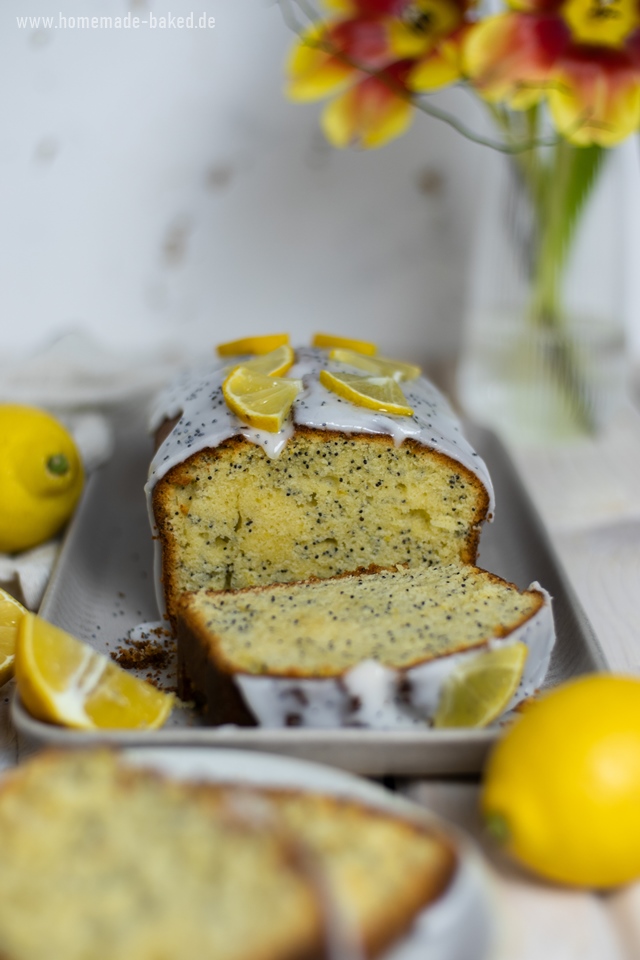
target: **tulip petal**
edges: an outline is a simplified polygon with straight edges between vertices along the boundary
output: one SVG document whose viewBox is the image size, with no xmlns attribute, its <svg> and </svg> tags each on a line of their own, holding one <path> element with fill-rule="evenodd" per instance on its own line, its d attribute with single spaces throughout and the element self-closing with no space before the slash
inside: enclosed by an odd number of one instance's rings
<svg viewBox="0 0 640 960">
<path fill-rule="evenodd" d="M 358 74 L 357 63 L 375 69 L 384 67 L 394 59 L 389 47 L 386 31 L 381 21 L 348 20 L 315 24 L 306 31 L 292 50 L 287 65 L 288 82 L 286 88 L 287 95 L 293 100 L 306 101 L 320 99 L 345 88 Z"/>
<path fill-rule="evenodd" d="M 396 94 L 377 77 L 369 77 L 326 105 L 322 118 L 322 126 L 326 137 L 335 146 L 340 148 L 357 145 L 367 149 L 379 147 L 400 136 L 409 128 L 412 119 L 413 109 L 410 100 Z"/>
<path fill-rule="evenodd" d="M 435 91 L 458 81 L 462 75 L 462 44 L 466 29 L 462 29 L 441 43 L 431 52 L 420 60 L 416 67 L 411 71 L 407 82 L 410 89 L 419 92 Z"/>
<path fill-rule="evenodd" d="M 291 50 L 287 64 L 287 78 L 286 93 L 292 100 L 305 101 L 320 99 L 343 88 L 355 72 L 350 65 L 339 60 L 329 52 L 318 45 L 324 42 L 330 42 L 327 30 L 320 25 L 315 25 L 306 32 Z"/>
<path fill-rule="evenodd" d="M 512 13 L 494 16 L 476 24 L 469 30 L 464 49 L 463 62 L 464 71 L 484 98 L 491 102 L 506 101 L 515 109 L 525 109 L 537 102 L 545 95 L 553 67 L 569 41 L 568 29 L 559 17 Z"/>
<path fill-rule="evenodd" d="M 388 20 L 387 27 L 390 47 L 398 58 L 411 58 L 418 57 L 434 45 L 434 38 L 426 31 L 417 31 L 398 19 Z"/>
<path fill-rule="evenodd" d="M 506 5 L 512 10 L 519 12 L 524 12 L 541 15 L 545 14 L 558 15 L 561 8 L 566 0 L 506 0 Z"/>
<path fill-rule="evenodd" d="M 554 73 L 555 84 L 548 93 L 548 102 L 554 124 L 560 133 L 577 146 L 596 144 L 605 147 L 610 147 L 620 142 L 637 129 L 640 123 L 640 75 L 624 57 L 606 56 L 605 50 L 600 50 L 599 60 L 582 57 L 567 58 Z"/>
<path fill-rule="evenodd" d="M 387 16 L 399 16 L 407 4 L 407 0 L 323 0 L 323 5 L 330 10 L 338 12 L 344 15 L 365 18 L 377 18 Z"/>
<path fill-rule="evenodd" d="M 322 0 L 322 6 L 334 12 L 347 16 L 357 16 L 359 12 L 356 0 Z"/>
</svg>

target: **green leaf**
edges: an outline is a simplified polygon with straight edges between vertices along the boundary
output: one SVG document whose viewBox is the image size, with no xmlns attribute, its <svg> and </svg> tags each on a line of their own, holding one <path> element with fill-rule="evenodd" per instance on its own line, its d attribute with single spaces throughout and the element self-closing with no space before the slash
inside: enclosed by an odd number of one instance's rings
<svg viewBox="0 0 640 960">
<path fill-rule="evenodd" d="M 604 148 L 594 145 L 587 147 L 576 147 L 564 141 L 556 145 L 556 162 L 552 174 L 559 182 L 551 185 L 550 195 L 553 199 L 555 209 L 549 212 L 548 225 L 550 232 L 549 241 L 552 245 L 556 258 L 556 269 L 561 268 L 571 249 L 576 231 L 588 199 L 594 187 L 602 167 L 606 152 Z"/>
</svg>

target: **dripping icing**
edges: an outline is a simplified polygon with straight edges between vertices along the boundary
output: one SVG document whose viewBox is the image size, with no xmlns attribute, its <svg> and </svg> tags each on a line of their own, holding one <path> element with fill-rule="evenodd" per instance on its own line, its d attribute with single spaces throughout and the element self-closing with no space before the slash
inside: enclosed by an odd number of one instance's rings
<svg viewBox="0 0 640 960">
<path fill-rule="evenodd" d="M 303 346 L 296 351 L 296 362 L 287 375 L 303 381 L 303 389 L 294 402 L 291 417 L 279 433 L 270 433 L 248 427 L 227 406 L 222 393 L 222 383 L 228 370 L 228 364 L 222 362 L 185 373 L 158 397 L 150 419 L 150 430 L 155 430 L 164 421 L 180 416 L 176 426 L 157 450 L 151 464 L 146 490 L 149 499 L 155 483 L 174 466 L 201 450 L 214 447 L 234 436 L 241 436 L 264 449 L 268 457 L 278 457 L 293 434 L 295 425 L 322 430 L 390 436 L 398 447 L 406 439 L 411 439 L 448 456 L 479 478 L 489 496 L 488 518 L 492 518 L 494 510 L 494 492 L 487 467 L 463 436 L 460 422 L 443 395 L 424 377 L 402 383 L 402 389 L 414 412 L 412 417 L 392 416 L 352 404 L 326 389 L 319 381 L 319 373 L 324 368 L 361 373 L 348 365 L 329 360 L 327 351 Z"/>
</svg>

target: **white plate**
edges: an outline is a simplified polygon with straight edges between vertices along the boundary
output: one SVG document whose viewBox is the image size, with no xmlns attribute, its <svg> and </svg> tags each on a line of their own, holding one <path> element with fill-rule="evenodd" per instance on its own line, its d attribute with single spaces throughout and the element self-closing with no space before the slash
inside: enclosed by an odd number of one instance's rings
<svg viewBox="0 0 640 960">
<path fill-rule="evenodd" d="M 471 841 L 459 830 L 445 823 L 425 809 L 370 783 L 341 771 L 310 762 L 246 751 L 203 748 L 139 748 L 124 751 L 124 758 L 133 764 L 152 768 L 180 779 L 243 783 L 266 787 L 290 787 L 351 798 L 394 814 L 431 823 L 451 839 L 458 855 L 458 869 L 447 891 L 420 915 L 411 934 L 384 955 L 384 960 L 477 960 L 489 960 L 496 940 L 496 924 L 491 903 L 491 882 L 479 854 Z"/>
</svg>

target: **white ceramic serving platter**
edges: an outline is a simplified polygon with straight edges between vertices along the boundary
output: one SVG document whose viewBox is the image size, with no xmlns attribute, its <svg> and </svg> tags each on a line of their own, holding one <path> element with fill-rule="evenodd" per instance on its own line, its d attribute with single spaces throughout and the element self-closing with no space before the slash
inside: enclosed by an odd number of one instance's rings
<svg viewBox="0 0 640 960">
<path fill-rule="evenodd" d="M 346 773 L 318 764 L 250 751 L 220 750 L 209 748 L 187 748 L 178 751 L 170 748 L 134 748 L 125 752 L 124 759 L 132 764 L 153 768 L 179 779 L 244 784 L 251 786 L 300 789 L 355 799 L 365 804 L 403 817 L 432 825 L 452 842 L 458 856 L 458 866 L 452 882 L 442 897 L 422 913 L 407 937 L 380 960 L 422 960 L 427 956 L 432 960 L 489 960 L 497 939 L 497 917 L 491 892 L 491 879 L 475 846 L 464 834 L 421 807 L 370 783 Z M 356 960 L 351 955 L 343 957 L 341 952 L 340 960 Z"/>
<path fill-rule="evenodd" d="M 152 448 L 141 417 L 119 417 L 115 456 L 92 477 L 68 533 L 40 611 L 45 618 L 108 654 L 121 645 L 130 627 L 158 619 L 152 573 L 152 548 L 143 489 Z M 192 711 L 177 708 L 163 730 L 148 732 L 79 732 L 42 723 L 29 716 L 16 697 L 12 706 L 13 721 L 21 734 L 34 743 L 67 746 L 104 742 L 120 745 L 202 745 L 259 750 L 309 759 L 367 775 L 398 775 L 478 773 L 497 730 L 430 730 L 384 731 L 353 729 L 317 730 L 296 728 L 278 729 L 204 726 Z M 555 556 L 541 524 L 503 446 L 493 434 L 474 426 L 465 432 L 488 464 L 496 490 L 496 520 L 482 531 L 479 564 L 524 588 L 536 579 L 551 592 L 558 637 L 547 682 L 550 686 L 577 674 L 607 668 L 606 661 L 589 624 Z"/>
</svg>

